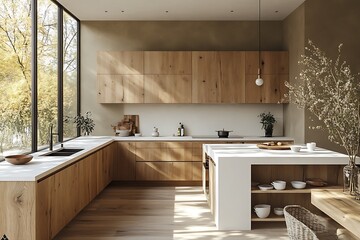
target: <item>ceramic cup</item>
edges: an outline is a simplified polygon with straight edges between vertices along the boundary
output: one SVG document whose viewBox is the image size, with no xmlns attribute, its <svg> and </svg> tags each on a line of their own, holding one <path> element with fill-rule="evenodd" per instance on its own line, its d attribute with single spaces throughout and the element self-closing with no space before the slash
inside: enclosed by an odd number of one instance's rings
<svg viewBox="0 0 360 240">
<path fill-rule="evenodd" d="M 284 190 L 286 187 L 286 183 L 285 181 L 277 180 L 271 183 L 274 187 L 276 190 Z"/>
<path fill-rule="evenodd" d="M 312 143 L 308 143 L 306 144 L 308 151 L 314 151 L 316 147 L 316 143 L 314 142 L 310 142 Z"/>
<path fill-rule="evenodd" d="M 269 216 L 271 207 L 272 206 L 265 204 L 254 205 L 254 210 L 256 214 L 259 218 L 265 218 Z"/>
</svg>

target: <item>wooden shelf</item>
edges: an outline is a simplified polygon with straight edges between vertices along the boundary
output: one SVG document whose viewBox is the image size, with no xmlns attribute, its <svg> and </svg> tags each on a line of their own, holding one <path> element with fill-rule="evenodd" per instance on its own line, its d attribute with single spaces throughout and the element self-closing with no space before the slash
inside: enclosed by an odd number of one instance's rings
<svg viewBox="0 0 360 240">
<path fill-rule="evenodd" d="M 281 216 L 276 215 L 272 212 L 271 212 L 269 216 L 266 218 L 258 218 L 256 214 L 254 213 L 252 213 L 251 221 L 254 222 L 281 222 L 285 221 L 285 219 L 283 215 Z M 271 209 L 272 210 L 273 212 L 273 209 Z"/>
<path fill-rule="evenodd" d="M 251 193 L 258 194 L 268 194 L 270 193 L 275 194 L 298 193 L 311 193 L 311 190 L 314 189 L 323 189 L 321 190 L 330 189 L 342 189 L 342 186 L 327 186 L 323 187 L 307 187 L 303 189 L 295 189 L 291 187 L 287 187 L 286 189 L 282 190 L 274 190 L 276 189 L 270 190 L 262 190 L 254 188 L 252 188 Z"/>
</svg>

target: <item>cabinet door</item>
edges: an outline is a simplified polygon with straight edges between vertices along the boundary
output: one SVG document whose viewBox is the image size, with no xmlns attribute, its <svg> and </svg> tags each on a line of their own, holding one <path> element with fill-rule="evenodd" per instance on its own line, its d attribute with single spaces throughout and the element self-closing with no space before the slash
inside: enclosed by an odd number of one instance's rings
<svg viewBox="0 0 360 240">
<path fill-rule="evenodd" d="M 224 51 L 220 53 L 220 97 L 221 103 L 244 103 L 245 101 L 245 52 L 228 51 Z"/>
<path fill-rule="evenodd" d="M 145 103 L 191 103 L 191 75 L 146 75 L 144 82 L 144 89 Z"/>
<path fill-rule="evenodd" d="M 100 103 L 144 103 L 144 75 L 97 75 L 98 101 Z"/>
<path fill-rule="evenodd" d="M 51 220 L 50 218 L 51 234 L 52 238 L 66 225 L 71 221 L 74 216 L 76 216 L 80 209 L 77 208 L 78 202 L 77 204 L 79 191 L 78 180 L 78 162 L 64 169 L 52 176 L 54 178 L 53 181 L 52 191 L 50 204 L 51 206 Z"/>
<path fill-rule="evenodd" d="M 211 51 L 213 52 L 192 52 L 192 103 L 220 103 L 220 80 L 221 76 L 220 71 L 220 56 L 219 52 Z"/>
<path fill-rule="evenodd" d="M 114 159 L 113 176 L 113 180 L 118 181 L 126 181 L 135 180 L 135 143 L 131 142 L 116 142 L 116 155 Z"/>
<path fill-rule="evenodd" d="M 144 71 L 146 75 L 156 75 L 160 74 L 171 75 L 191 75 L 191 51 L 146 51 L 144 54 L 144 65 L 145 63 Z"/>
<path fill-rule="evenodd" d="M 113 156 L 112 149 L 112 145 L 110 145 L 96 152 L 97 156 L 98 170 L 98 182 L 97 180 L 98 193 L 99 193 L 111 182 L 112 178 L 112 164 L 111 166 L 112 160 L 112 154 Z"/>
<path fill-rule="evenodd" d="M 193 52 L 193 81 L 192 79 L 193 90 L 192 94 L 194 103 L 245 103 L 245 53 L 237 51 L 225 51 L 217 52 L 213 52 Z"/>
<path fill-rule="evenodd" d="M 257 72 L 259 64 L 258 56 L 259 52 L 246 52 L 245 57 L 246 66 L 245 70 L 246 74 L 245 79 L 245 90 L 246 88 L 245 101 L 247 103 L 278 103 L 282 101 L 287 90 L 284 84 L 288 77 L 288 52 L 284 51 L 277 52 L 267 51 L 262 51 L 260 56 L 261 56 L 260 64 L 261 68 L 261 76 L 265 83 L 261 86 L 257 86 L 255 83 L 257 76 Z"/>
<path fill-rule="evenodd" d="M 144 69 L 144 55 L 142 51 L 99 51 L 97 55 L 97 74 L 100 75 L 143 75 Z"/>
</svg>

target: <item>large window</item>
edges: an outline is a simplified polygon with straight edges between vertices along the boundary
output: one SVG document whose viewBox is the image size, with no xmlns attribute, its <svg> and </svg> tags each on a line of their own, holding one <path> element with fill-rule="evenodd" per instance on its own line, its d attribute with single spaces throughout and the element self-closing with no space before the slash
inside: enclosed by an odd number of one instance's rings
<svg viewBox="0 0 360 240">
<path fill-rule="evenodd" d="M 78 95 L 77 97 L 78 90 L 78 86 L 77 82 L 78 76 L 78 61 L 77 63 L 78 55 L 77 47 L 78 45 L 78 32 L 77 21 L 72 17 L 68 13 L 64 12 L 63 19 L 63 53 L 64 57 L 63 72 L 63 88 L 64 92 L 63 99 L 63 113 L 64 117 L 73 117 L 77 115 L 77 111 L 78 107 L 77 103 Z M 77 130 L 75 125 L 70 122 L 64 122 L 64 130 L 63 135 L 64 139 L 71 138 L 77 136 Z"/>
<path fill-rule="evenodd" d="M 5 155 L 35 151 L 48 146 L 49 134 L 49 126 L 54 125 L 54 133 L 59 131 L 60 139 L 68 139 L 77 136 L 77 130 L 73 124 L 63 123 L 63 116 L 75 117 L 79 111 L 78 107 L 78 71 L 78 59 L 79 55 L 78 42 L 79 31 L 78 26 L 78 20 L 68 13 L 58 4 L 50 0 L 0 0 L 0 140 L 0 158 Z M 31 52 L 33 43 L 35 47 L 35 52 Z M 37 5 L 36 10 L 31 4 Z M 62 74 L 58 73 L 60 69 Z"/>
<path fill-rule="evenodd" d="M 31 151 L 31 100 L 32 84 L 31 75 L 31 2 L 28 0 L 20 0 L 16 1 L 8 0 L 0 0 L 0 95 L 0 155 L 6 155 L 19 152 Z"/>
<path fill-rule="evenodd" d="M 37 89 L 38 101 L 38 148 L 42 148 L 48 144 L 49 140 L 49 129 L 50 125 L 54 125 L 54 132 L 57 132 L 58 126 L 57 122 L 58 110 L 58 29 L 58 6 L 49 0 L 38 0 L 38 11 L 37 22 L 38 26 L 37 37 L 37 64 L 38 68 L 37 81 L 38 88 Z"/>
</svg>

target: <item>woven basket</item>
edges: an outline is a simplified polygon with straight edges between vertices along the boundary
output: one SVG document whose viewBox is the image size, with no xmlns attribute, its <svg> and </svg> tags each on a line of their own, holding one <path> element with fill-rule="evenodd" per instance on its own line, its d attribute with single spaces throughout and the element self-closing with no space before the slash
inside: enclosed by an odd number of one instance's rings
<svg viewBox="0 0 360 240">
<path fill-rule="evenodd" d="M 298 205 L 289 205 L 284 208 L 284 214 L 288 233 L 290 240 L 320 240 L 324 239 L 329 240 L 338 239 L 336 233 L 331 230 L 327 228 L 326 220 L 323 218 L 310 212 L 310 211 Z"/>
</svg>

